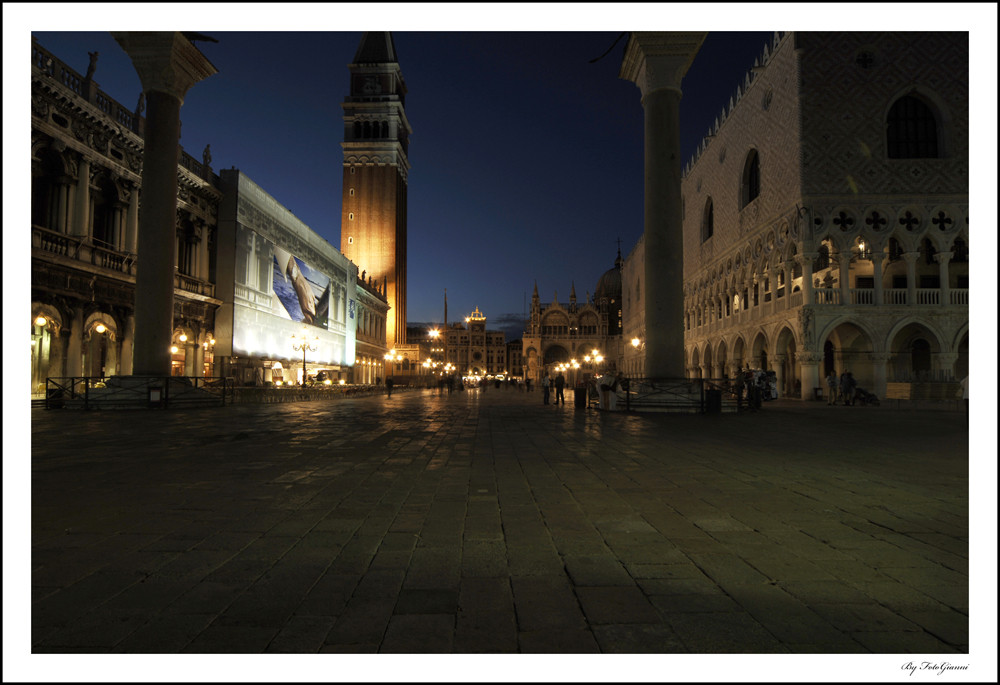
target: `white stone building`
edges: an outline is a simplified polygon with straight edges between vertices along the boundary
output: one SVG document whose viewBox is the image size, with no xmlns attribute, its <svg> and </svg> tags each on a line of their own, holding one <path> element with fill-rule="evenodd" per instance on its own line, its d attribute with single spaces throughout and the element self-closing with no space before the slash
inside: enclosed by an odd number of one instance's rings
<svg viewBox="0 0 1000 685">
<path fill-rule="evenodd" d="M 776 33 L 712 126 L 683 174 L 685 353 L 689 377 L 728 378 L 746 366 L 775 370 L 781 394 L 811 399 L 828 371 L 852 371 L 860 386 L 883 397 L 887 381 L 962 379 L 968 372 L 968 128 L 968 35 L 964 33 L 805 33 Z M 642 256 L 637 248 L 625 266 L 625 340 L 642 339 L 642 321 L 629 308 L 642 305 Z M 641 354 L 626 366 L 641 377 Z"/>
</svg>

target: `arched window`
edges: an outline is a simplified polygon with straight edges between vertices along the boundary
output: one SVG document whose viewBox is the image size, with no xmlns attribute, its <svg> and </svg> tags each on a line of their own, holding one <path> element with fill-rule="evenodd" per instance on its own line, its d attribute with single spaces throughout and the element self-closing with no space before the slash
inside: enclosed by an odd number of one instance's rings
<svg viewBox="0 0 1000 685">
<path fill-rule="evenodd" d="M 713 236 L 714 230 L 714 212 L 712 198 L 707 198 L 703 215 L 702 230 L 702 242 L 706 241 Z"/>
<path fill-rule="evenodd" d="M 744 167 L 741 180 L 740 207 L 741 209 L 745 207 L 760 195 L 760 174 L 759 157 L 756 150 L 751 150 L 747 157 Z"/>
<path fill-rule="evenodd" d="M 889 110 L 886 124 L 888 157 L 896 159 L 935 158 L 939 156 L 938 135 L 938 124 L 936 116 L 929 106 L 915 96 L 904 96 L 897 100 Z"/>
</svg>

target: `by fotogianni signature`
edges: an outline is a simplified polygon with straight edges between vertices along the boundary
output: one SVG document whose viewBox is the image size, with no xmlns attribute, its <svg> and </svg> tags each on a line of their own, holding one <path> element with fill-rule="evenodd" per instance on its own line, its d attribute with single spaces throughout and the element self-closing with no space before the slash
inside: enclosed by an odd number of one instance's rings
<svg viewBox="0 0 1000 685">
<path fill-rule="evenodd" d="M 941 675 L 949 671 L 968 671 L 969 665 L 957 665 L 946 662 L 936 662 L 924 661 L 917 664 L 909 662 L 903 665 L 902 669 L 909 671 L 910 677 L 917 671 L 932 671 L 937 675 Z"/>
</svg>

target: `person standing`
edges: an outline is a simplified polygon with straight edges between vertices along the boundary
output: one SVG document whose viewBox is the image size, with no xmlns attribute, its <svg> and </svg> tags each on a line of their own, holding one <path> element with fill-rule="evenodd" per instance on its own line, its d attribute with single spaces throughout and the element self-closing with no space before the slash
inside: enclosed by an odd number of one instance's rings
<svg viewBox="0 0 1000 685">
<path fill-rule="evenodd" d="M 544 373 L 541 382 L 542 387 L 543 391 L 543 404 L 548 405 L 550 397 L 550 388 L 551 382 L 548 373 Z"/>
<path fill-rule="evenodd" d="M 856 386 L 856 382 L 851 371 L 846 371 L 845 377 L 842 381 L 842 392 L 844 396 L 846 406 L 852 406 L 854 403 L 854 395 Z"/>
<path fill-rule="evenodd" d="M 394 383 L 393 379 L 391 377 L 387 378 L 385 383 L 387 391 L 387 397 L 391 397 L 392 392 Z"/>
<path fill-rule="evenodd" d="M 560 402 L 565 405 L 564 393 L 565 379 L 562 373 L 560 373 L 555 377 L 554 383 L 556 391 L 555 396 L 555 404 L 559 406 Z"/>
<path fill-rule="evenodd" d="M 827 406 L 835 405 L 837 400 L 838 394 L 839 382 L 835 371 L 831 370 L 827 376 L 826 380 L 828 387 L 828 397 Z"/>
</svg>

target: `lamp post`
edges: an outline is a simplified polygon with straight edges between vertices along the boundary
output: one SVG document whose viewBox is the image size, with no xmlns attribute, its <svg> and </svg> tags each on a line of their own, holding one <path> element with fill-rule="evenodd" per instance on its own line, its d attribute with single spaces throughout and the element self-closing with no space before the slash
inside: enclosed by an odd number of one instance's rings
<svg viewBox="0 0 1000 685">
<path fill-rule="evenodd" d="M 306 357 L 307 351 L 316 351 L 318 348 L 318 336 L 309 337 L 307 329 L 304 326 L 301 336 L 292 335 L 292 346 L 293 350 L 297 351 L 301 350 L 303 354 L 302 380 L 301 384 L 304 389 L 307 377 Z"/>
</svg>

